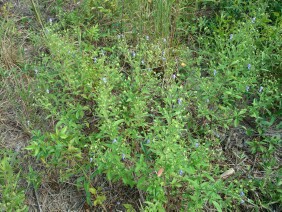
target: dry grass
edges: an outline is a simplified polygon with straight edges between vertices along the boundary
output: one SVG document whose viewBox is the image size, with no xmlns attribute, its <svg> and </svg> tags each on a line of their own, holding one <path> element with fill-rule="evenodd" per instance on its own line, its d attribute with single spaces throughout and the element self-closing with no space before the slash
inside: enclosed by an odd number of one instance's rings
<svg viewBox="0 0 282 212">
<path fill-rule="evenodd" d="M 0 52 L 1 58 L 0 58 L 2 66 L 6 69 L 10 69 L 14 67 L 17 67 L 19 63 L 21 63 L 23 60 L 20 54 L 19 55 L 19 50 L 15 44 L 6 36 L 4 36 L 1 41 Z"/>
<path fill-rule="evenodd" d="M 29 207 L 29 211 L 83 211 L 85 200 L 84 194 L 78 191 L 74 185 L 66 184 L 59 184 L 56 182 L 47 182 L 42 184 L 40 188 L 36 191 L 33 189 L 29 189 L 27 193 L 27 204 Z"/>
</svg>

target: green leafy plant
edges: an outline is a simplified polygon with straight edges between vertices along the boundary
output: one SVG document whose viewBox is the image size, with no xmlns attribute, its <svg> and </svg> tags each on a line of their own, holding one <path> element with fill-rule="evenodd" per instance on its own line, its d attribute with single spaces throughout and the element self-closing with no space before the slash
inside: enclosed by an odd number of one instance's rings
<svg viewBox="0 0 282 212">
<path fill-rule="evenodd" d="M 106 176 L 110 182 L 121 182 L 138 190 L 145 204 L 145 211 L 185 210 L 189 211 L 215 209 L 219 211 L 230 210 L 239 210 L 243 208 L 270 209 L 281 202 L 280 195 L 281 191 L 273 192 L 280 186 L 279 175 L 280 171 L 277 150 L 281 144 L 278 136 L 272 136 L 280 133 L 281 97 L 280 81 L 274 79 L 281 64 L 279 60 L 281 41 L 274 42 L 281 34 L 281 17 L 277 14 L 275 21 L 269 18 L 266 1 L 259 1 L 259 11 L 254 3 L 219 2 L 215 5 L 210 5 L 208 1 L 196 2 L 191 9 L 195 13 L 202 8 L 213 9 L 219 8 L 219 13 L 213 12 L 210 19 L 203 15 L 195 20 L 182 18 L 181 6 L 186 7 L 192 2 L 162 1 L 135 1 L 131 4 L 118 4 L 118 1 L 108 2 L 85 1 L 82 6 L 65 16 L 61 16 L 63 29 L 59 23 L 49 27 L 44 40 L 48 52 L 42 55 L 39 73 L 35 76 L 37 80 L 35 101 L 37 105 L 49 114 L 45 119 L 53 121 L 53 129 L 49 131 L 33 131 L 32 143 L 26 148 L 47 166 L 57 168 L 61 174 L 61 181 L 76 177 L 77 186 L 84 189 L 89 204 L 104 207 L 105 196 L 94 184 L 93 179 L 98 176 Z M 188 45 L 179 42 L 187 34 L 177 30 L 189 22 L 189 32 L 195 41 Z M 231 138 L 233 130 L 239 130 L 248 139 L 237 145 Z M 153 40 L 143 27 L 148 23 L 159 32 Z M 104 18 L 100 23 L 91 26 L 85 22 L 94 23 L 93 11 Z M 253 170 L 263 170 L 263 180 L 259 179 Z M 115 27 L 116 22 L 125 23 L 120 33 Z M 257 162 L 251 166 L 243 162 L 252 158 Z M 98 47 L 96 42 L 109 43 L 109 46 Z M 228 161 L 230 157 L 236 157 L 236 166 Z M 178 26 L 170 27 L 173 15 Z M 106 27 L 112 26 L 111 31 L 104 34 Z M 138 6 L 142 6 L 140 11 L 132 10 Z M 129 29 L 134 31 L 128 33 L 122 33 Z M 168 36 L 175 42 L 168 42 Z M 133 209 L 127 204 L 128 211 Z M 172 3 L 178 3 L 177 9 Z M 245 120 L 251 120 L 248 126 Z M 277 133 L 272 134 L 273 127 Z"/>
<path fill-rule="evenodd" d="M 13 159 L 7 156 L 4 156 L 0 161 L 0 207 L 2 211 L 28 211 L 28 207 L 25 204 L 25 194 L 23 190 L 22 190 L 18 187 L 18 183 L 20 175 L 20 171 L 19 173 L 15 173 L 14 168 L 12 164 Z"/>
</svg>

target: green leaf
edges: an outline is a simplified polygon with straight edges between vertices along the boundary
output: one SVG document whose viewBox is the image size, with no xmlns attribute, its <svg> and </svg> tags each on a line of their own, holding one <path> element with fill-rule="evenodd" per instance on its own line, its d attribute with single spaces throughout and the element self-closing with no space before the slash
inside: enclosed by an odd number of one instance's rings
<svg viewBox="0 0 282 212">
<path fill-rule="evenodd" d="M 94 195 L 98 194 L 97 193 L 97 190 L 95 188 L 91 187 L 90 189 L 89 187 L 89 192 Z"/>
<path fill-rule="evenodd" d="M 229 65 L 232 66 L 239 63 L 241 61 L 237 60 L 235 61 L 234 61 Z"/>
<path fill-rule="evenodd" d="M 123 204 L 124 208 L 125 206 L 126 212 L 135 212 L 135 210 L 131 204 Z"/>
<path fill-rule="evenodd" d="M 94 206 L 100 205 L 106 200 L 106 196 L 104 195 L 98 195 L 96 199 L 96 201 L 95 199 L 93 205 L 94 203 Z"/>
<path fill-rule="evenodd" d="M 125 121 L 123 120 L 125 119 L 122 119 L 115 121 L 113 125 L 116 126 L 117 126 Z"/>
<path fill-rule="evenodd" d="M 239 119 L 236 117 L 234 121 L 234 126 L 237 127 L 238 127 L 239 123 Z"/>
<path fill-rule="evenodd" d="M 215 201 L 212 201 L 213 205 L 214 205 L 218 212 L 222 212 L 222 209 L 220 205 L 218 205 L 220 204 Z"/>
<path fill-rule="evenodd" d="M 247 109 L 242 109 L 239 113 L 239 115 L 242 115 L 247 112 Z"/>
</svg>

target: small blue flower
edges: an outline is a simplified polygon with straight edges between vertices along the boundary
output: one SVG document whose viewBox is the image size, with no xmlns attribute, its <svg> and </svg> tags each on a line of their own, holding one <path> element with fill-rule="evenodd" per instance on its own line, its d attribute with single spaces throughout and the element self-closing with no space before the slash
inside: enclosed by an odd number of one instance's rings
<svg viewBox="0 0 282 212">
<path fill-rule="evenodd" d="M 184 174 L 183 170 L 180 170 L 179 173 L 180 177 L 181 176 Z"/>
<path fill-rule="evenodd" d="M 245 196 L 244 192 L 242 191 L 241 190 L 240 195 L 241 197 Z"/>
<path fill-rule="evenodd" d="M 249 71 L 251 68 L 251 64 L 247 64 L 249 65 L 247 67 Z"/>
<path fill-rule="evenodd" d="M 180 106 L 182 103 L 182 99 L 179 98 L 177 101 Z"/>
<path fill-rule="evenodd" d="M 103 77 L 102 80 L 104 83 L 107 83 L 107 78 L 105 77 Z"/>
<path fill-rule="evenodd" d="M 249 86 L 246 86 L 246 91 L 248 92 L 250 88 Z"/>
<path fill-rule="evenodd" d="M 263 86 L 260 86 L 259 91 L 259 93 L 261 93 L 263 89 Z"/>
<path fill-rule="evenodd" d="M 164 58 L 165 54 L 165 51 L 162 51 L 162 55 Z"/>
<path fill-rule="evenodd" d="M 208 103 L 211 101 L 208 99 L 205 101 Z"/>
<path fill-rule="evenodd" d="M 141 63 L 143 66 L 145 64 L 144 60 L 142 60 Z"/>
<path fill-rule="evenodd" d="M 133 50 L 132 53 L 131 52 L 133 59 L 136 55 L 136 54 Z"/>
<path fill-rule="evenodd" d="M 246 202 L 243 200 L 241 200 L 240 204 L 244 204 Z"/>
<path fill-rule="evenodd" d="M 195 147 L 198 148 L 199 147 L 199 143 L 195 143 Z"/>
<path fill-rule="evenodd" d="M 51 18 L 49 18 L 49 24 L 52 25 L 53 19 Z"/>
<path fill-rule="evenodd" d="M 176 79 L 176 75 L 174 73 L 172 76 L 173 79 Z"/>
<path fill-rule="evenodd" d="M 147 139 L 146 142 L 146 144 L 149 144 L 150 143 L 150 139 Z"/>
<path fill-rule="evenodd" d="M 123 152 L 122 156 L 122 160 L 125 160 L 125 154 Z"/>
<path fill-rule="evenodd" d="M 164 57 L 161 58 L 163 59 L 161 60 L 166 61 L 166 58 Z"/>
<path fill-rule="evenodd" d="M 233 34 L 230 34 L 230 38 L 228 39 L 232 40 L 233 38 Z"/>
<path fill-rule="evenodd" d="M 113 143 L 117 143 L 117 139 L 115 139 L 111 142 Z"/>
<path fill-rule="evenodd" d="M 251 21 L 253 23 L 255 23 L 256 17 L 253 17 Z"/>
<path fill-rule="evenodd" d="M 93 59 L 94 64 L 95 63 L 97 63 L 97 58 L 95 56 Z"/>
<path fill-rule="evenodd" d="M 90 164 L 93 160 L 93 158 L 90 158 Z"/>
<path fill-rule="evenodd" d="M 215 77 L 217 73 L 217 72 L 215 69 L 213 73 L 214 75 Z"/>
<path fill-rule="evenodd" d="M 104 56 L 105 56 L 105 54 L 104 50 L 101 50 L 101 55 Z"/>
</svg>

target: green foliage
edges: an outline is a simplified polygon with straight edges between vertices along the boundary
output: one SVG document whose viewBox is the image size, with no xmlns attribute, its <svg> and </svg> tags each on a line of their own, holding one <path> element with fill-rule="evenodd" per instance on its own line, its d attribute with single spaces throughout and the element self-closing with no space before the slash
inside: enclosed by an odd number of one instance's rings
<svg viewBox="0 0 282 212">
<path fill-rule="evenodd" d="M 219 211 L 230 210 L 238 210 L 246 205 L 255 209 L 270 209 L 281 202 L 281 190 L 277 189 L 281 186 L 279 160 L 276 155 L 281 143 L 281 137 L 268 132 L 274 129 L 281 133 L 281 117 L 282 103 L 280 82 L 273 77 L 280 75 L 281 61 L 281 18 L 280 14 L 269 14 L 266 2 L 260 0 L 257 4 L 238 1 L 225 1 L 212 4 L 208 1 L 189 2 L 164 1 L 134 1 L 130 4 L 126 1 L 96 1 L 88 0 L 66 15 L 61 15 L 61 22 L 45 28 L 46 36 L 43 41 L 47 49 L 37 67 L 35 100 L 37 105 L 48 113 L 47 120 L 55 120 L 53 129 L 46 132 L 34 129 L 32 142 L 27 148 L 34 156 L 43 161 L 45 165 L 60 170 L 62 181 L 76 176 L 78 187 L 84 188 L 88 203 L 95 206 L 102 205 L 106 198 L 103 192 L 93 187 L 93 180 L 96 176 L 105 174 L 110 182 L 120 181 L 146 194 L 145 211 L 194 211 L 212 208 Z M 237 170 L 235 175 L 222 180 L 221 174 L 230 168 L 228 160 L 228 152 L 224 152 L 222 147 L 224 141 L 218 133 L 231 131 L 233 128 L 242 130 L 252 138 L 242 148 L 242 161 L 254 156 L 258 162 L 251 167 L 264 171 L 264 178 L 258 179 L 250 169 Z M 210 20 L 205 14 L 194 19 L 185 17 L 185 10 L 191 3 L 192 13 L 213 10 Z M 182 40 L 188 33 L 195 39 L 188 47 Z M 97 43 L 107 41 L 109 45 L 97 48 Z M 157 32 L 153 40 L 148 32 L 153 29 Z M 252 127 L 243 123 L 250 118 Z M 133 211 L 130 205 L 126 205 L 127 210 Z M 149 31 L 144 30 L 147 23 Z M 133 32 L 119 34 L 129 30 Z M 174 41 L 169 43 L 168 37 Z M 247 174 L 252 175 L 249 180 Z M 97 24 L 99 18 L 103 19 Z M 110 29 L 110 33 L 104 33 Z"/>
<path fill-rule="evenodd" d="M 0 161 L 0 205 L 1 211 L 28 211 L 27 207 L 24 203 L 25 199 L 25 195 L 23 190 L 18 189 L 18 184 L 20 173 L 15 173 L 14 169 L 13 164 L 16 161 L 10 157 L 4 156 Z"/>
</svg>

